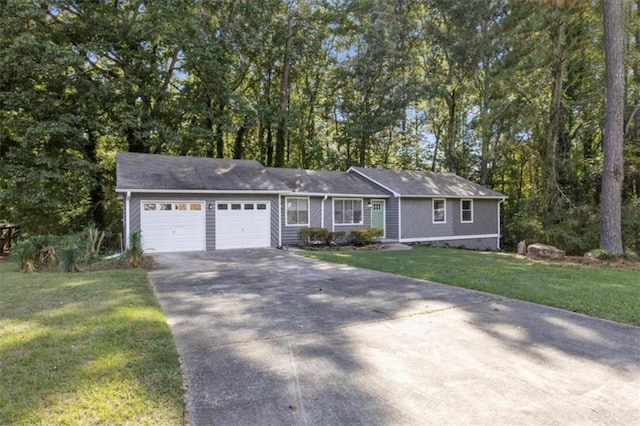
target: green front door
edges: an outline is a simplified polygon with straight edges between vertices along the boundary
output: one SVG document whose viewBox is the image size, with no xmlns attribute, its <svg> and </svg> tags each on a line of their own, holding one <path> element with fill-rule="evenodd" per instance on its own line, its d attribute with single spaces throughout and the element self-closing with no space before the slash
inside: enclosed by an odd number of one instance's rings
<svg viewBox="0 0 640 426">
<path fill-rule="evenodd" d="M 384 208 L 384 204 L 385 204 L 383 200 L 372 200 L 371 205 L 371 216 L 372 228 L 382 229 L 384 233 L 384 214 L 385 216 Z"/>
</svg>

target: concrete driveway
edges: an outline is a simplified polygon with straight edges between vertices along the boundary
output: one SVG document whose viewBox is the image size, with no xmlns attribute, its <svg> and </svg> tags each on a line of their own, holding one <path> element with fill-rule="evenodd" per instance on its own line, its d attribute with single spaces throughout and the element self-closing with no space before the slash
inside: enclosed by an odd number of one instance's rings
<svg viewBox="0 0 640 426">
<path fill-rule="evenodd" d="M 285 251 L 267 249 L 154 255 L 158 266 L 148 274 L 172 328 L 184 371 L 188 420 L 193 425 L 362 424 L 537 424 L 640 424 L 640 328 L 624 325 L 474 291 L 306 259 Z"/>
</svg>

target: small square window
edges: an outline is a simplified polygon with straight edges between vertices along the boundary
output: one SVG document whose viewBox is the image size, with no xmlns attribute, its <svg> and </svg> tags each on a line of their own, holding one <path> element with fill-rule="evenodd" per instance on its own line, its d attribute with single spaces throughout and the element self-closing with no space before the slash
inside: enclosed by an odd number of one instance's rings
<svg viewBox="0 0 640 426">
<path fill-rule="evenodd" d="M 160 206 L 160 210 L 164 211 L 168 211 L 172 210 L 173 205 L 170 203 L 161 203 Z"/>
<path fill-rule="evenodd" d="M 258 204 L 257 205 L 257 210 L 266 210 L 266 204 L 260 203 Z"/>
<path fill-rule="evenodd" d="M 244 210 L 254 210 L 254 204 L 244 204 Z"/>
<path fill-rule="evenodd" d="M 241 210 L 242 205 L 240 204 L 231 204 L 231 210 Z"/>
<path fill-rule="evenodd" d="M 154 203 L 144 203 L 143 208 L 146 211 L 155 211 L 156 209 L 156 204 Z"/>
<path fill-rule="evenodd" d="M 195 211 L 201 211 L 202 209 L 202 204 L 197 203 L 195 204 L 190 204 L 190 210 Z"/>
<path fill-rule="evenodd" d="M 220 210 L 228 210 L 228 204 L 217 204 L 217 209 Z"/>
<path fill-rule="evenodd" d="M 178 203 L 174 205 L 174 210 L 182 211 L 186 211 L 187 209 L 187 204 L 185 203 Z"/>
</svg>

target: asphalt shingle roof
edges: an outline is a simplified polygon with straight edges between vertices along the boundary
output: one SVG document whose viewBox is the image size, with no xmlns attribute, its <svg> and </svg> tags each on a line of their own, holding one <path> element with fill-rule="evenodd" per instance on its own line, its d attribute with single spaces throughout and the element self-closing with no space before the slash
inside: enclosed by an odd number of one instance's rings
<svg viewBox="0 0 640 426">
<path fill-rule="evenodd" d="M 339 195 L 366 195 L 384 197 L 390 196 L 387 192 L 355 175 L 347 172 L 331 171 L 315 171 L 299 169 L 275 168 L 267 168 L 269 173 L 285 183 L 291 191 L 299 193 Z"/>
<path fill-rule="evenodd" d="M 258 161 L 244 160 L 229 160 L 213 158 L 172 156 L 151 154 L 127 153 L 123 152 L 116 155 L 116 186 L 119 191 L 135 189 L 160 190 L 209 190 L 232 191 L 288 191 L 287 186 L 281 181 L 273 176 Z"/>
<path fill-rule="evenodd" d="M 350 168 L 402 196 L 419 196 L 432 197 L 436 196 L 449 197 L 467 197 L 504 198 L 504 195 L 451 173 L 443 173 L 420 171 L 404 171 L 356 167 Z"/>
</svg>

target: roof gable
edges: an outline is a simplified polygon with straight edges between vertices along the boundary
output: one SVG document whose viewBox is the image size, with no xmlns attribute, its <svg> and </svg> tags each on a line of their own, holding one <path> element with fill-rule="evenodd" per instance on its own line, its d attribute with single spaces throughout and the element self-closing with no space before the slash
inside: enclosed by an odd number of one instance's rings
<svg viewBox="0 0 640 426">
<path fill-rule="evenodd" d="M 121 152 L 116 155 L 116 186 L 118 191 L 133 190 L 138 190 L 233 191 L 262 191 L 285 192 L 288 188 L 284 183 L 268 173 L 266 169 L 256 161 L 248 160 L 229 160 L 213 158 L 195 157 L 189 157 Z"/>
<path fill-rule="evenodd" d="M 336 171 L 316 171 L 301 169 L 273 168 L 267 168 L 269 173 L 285 183 L 292 192 L 310 194 L 347 195 L 387 197 L 388 193 L 367 181 L 351 173 Z"/>
<path fill-rule="evenodd" d="M 445 197 L 460 198 L 464 197 L 475 198 L 506 198 L 502 194 L 451 173 L 441 173 L 421 171 L 405 171 L 356 167 L 352 167 L 348 170 L 360 175 L 388 189 L 401 196 L 428 197 Z"/>
</svg>

